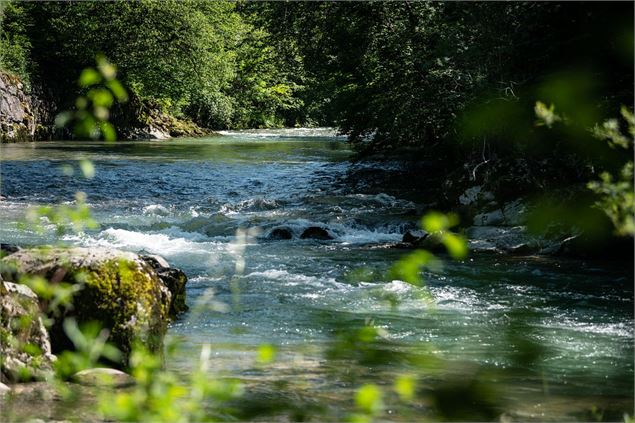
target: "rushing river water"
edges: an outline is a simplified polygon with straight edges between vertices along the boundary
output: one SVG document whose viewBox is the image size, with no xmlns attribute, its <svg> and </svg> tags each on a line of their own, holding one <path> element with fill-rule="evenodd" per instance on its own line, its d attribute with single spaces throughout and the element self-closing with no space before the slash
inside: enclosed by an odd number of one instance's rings
<svg viewBox="0 0 635 423">
<path fill-rule="evenodd" d="M 357 268 L 384 271 L 407 252 L 385 246 L 400 240 L 405 230 L 413 226 L 415 203 L 431 203 L 378 184 L 365 184 L 353 176 L 370 168 L 387 169 L 395 164 L 351 163 L 347 144 L 327 130 L 299 130 L 228 132 L 223 137 L 120 143 L 60 142 L 2 145 L 1 241 L 21 245 L 60 242 L 88 246 L 100 245 L 159 254 L 188 274 L 188 311 L 170 326 L 169 335 L 182 346 L 167 366 L 183 373 L 193 366 L 204 344 L 212 345 L 211 371 L 218 375 L 241 379 L 253 395 L 265 403 L 296 402 L 305 407 L 322 404 L 321 417 L 341 420 L 353 403 L 354 389 L 364 382 L 375 382 L 388 393 L 396 375 L 411 373 L 422 366 L 429 370 L 430 378 L 422 377 L 421 391 L 433 390 L 435 381 L 481 379 L 498 390 L 496 401 L 515 418 L 539 420 L 588 420 L 593 406 L 613 420 L 633 411 L 633 270 L 617 265 L 548 258 L 475 255 L 459 263 L 446 258 L 443 271 L 425 274 L 427 288 L 415 287 L 400 281 L 355 277 Z M 58 237 L 52 229 L 41 233 L 18 225 L 30 205 L 72 201 L 76 191 L 84 191 L 100 228 L 83 234 Z M 380 329 L 382 359 L 360 364 L 355 350 L 365 348 L 339 335 L 342 328 L 356 328 L 371 322 Z M 406 405 L 387 395 L 386 419 L 410 420 L 426 414 L 426 403 Z M 277 359 L 269 365 L 256 364 L 257 348 L 269 343 L 278 349 Z M 311 225 L 327 228 L 334 240 L 299 239 L 300 232 Z M 91 159 L 97 171 L 93 179 L 78 178 L 77 159 Z M 274 227 L 287 227 L 295 236 L 288 240 L 266 240 Z M 242 242 L 236 231 L 257 228 Z M 75 166 L 75 176 L 63 175 L 66 165 Z M 425 300 L 428 290 L 434 301 Z"/>
</svg>

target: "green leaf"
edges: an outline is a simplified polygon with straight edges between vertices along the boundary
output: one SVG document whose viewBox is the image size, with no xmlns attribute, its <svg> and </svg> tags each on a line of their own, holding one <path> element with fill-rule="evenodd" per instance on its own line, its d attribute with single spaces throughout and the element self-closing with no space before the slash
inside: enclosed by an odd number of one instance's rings
<svg viewBox="0 0 635 423">
<path fill-rule="evenodd" d="M 97 63 L 97 67 L 103 76 L 107 80 L 113 80 L 116 76 L 116 67 L 109 62 L 103 55 L 99 54 L 96 58 Z"/>
<path fill-rule="evenodd" d="M 73 113 L 69 111 L 64 111 L 66 112 L 59 113 L 55 118 L 55 126 L 58 128 L 62 128 L 66 126 L 72 119 L 73 117 Z"/>
<path fill-rule="evenodd" d="M 403 375 L 398 377 L 395 381 L 394 386 L 395 391 L 403 401 L 410 401 L 414 398 L 415 392 L 415 378 L 411 375 Z"/>
<path fill-rule="evenodd" d="M 86 109 L 86 108 L 88 105 L 88 101 L 85 96 L 80 96 L 76 99 L 75 104 L 77 109 Z"/>
<path fill-rule="evenodd" d="M 269 344 L 264 344 L 259 346 L 258 351 L 258 357 L 257 361 L 261 364 L 266 364 L 271 362 L 275 359 L 277 352 L 276 348 Z"/>
<path fill-rule="evenodd" d="M 107 82 L 106 85 L 112 92 L 119 102 L 124 102 L 128 100 L 128 95 L 125 89 L 121 83 L 118 80 L 114 79 Z"/>
<path fill-rule="evenodd" d="M 101 132 L 103 136 L 105 141 L 110 142 L 112 142 L 116 141 L 116 132 L 114 126 L 108 122 L 101 122 L 100 126 Z"/>
<path fill-rule="evenodd" d="M 464 238 L 460 236 L 449 232 L 444 234 L 442 241 L 446 247 L 450 255 L 455 259 L 459 260 L 464 258 L 467 256 L 468 250 L 467 244 Z"/>
<path fill-rule="evenodd" d="M 434 262 L 438 262 L 433 254 L 425 250 L 416 250 L 398 261 L 392 268 L 390 273 L 392 277 L 402 280 L 413 285 L 419 286 L 421 283 L 421 279 L 420 274 L 422 267 L 427 266 Z"/>
<path fill-rule="evenodd" d="M 78 82 L 81 87 L 86 87 L 98 84 L 102 81 L 102 77 L 95 69 L 91 68 L 86 68 L 81 72 Z"/>
<path fill-rule="evenodd" d="M 453 213 L 444 214 L 439 212 L 434 211 L 428 213 L 422 217 L 421 221 L 421 225 L 423 229 L 431 233 L 443 231 L 452 227 L 458 224 L 459 220 L 457 215 Z"/>
<path fill-rule="evenodd" d="M 96 107 L 104 107 L 108 108 L 111 107 L 114 101 L 112 94 L 108 90 L 101 88 L 97 89 L 92 89 L 87 93 L 87 97 L 91 99 L 93 103 Z"/>
<path fill-rule="evenodd" d="M 382 397 L 382 393 L 379 387 L 373 384 L 365 384 L 359 388 L 355 396 L 355 400 L 357 407 L 367 414 L 375 414 L 382 410 L 383 406 Z"/>
<path fill-rule="evenodd" d="M 94 177 L 95 173 L 95 169 L 93 163 L 89 160 L 83 159 L 79 161 L 79 166 L 85 178 L 91 179 Z"/>
</svg>

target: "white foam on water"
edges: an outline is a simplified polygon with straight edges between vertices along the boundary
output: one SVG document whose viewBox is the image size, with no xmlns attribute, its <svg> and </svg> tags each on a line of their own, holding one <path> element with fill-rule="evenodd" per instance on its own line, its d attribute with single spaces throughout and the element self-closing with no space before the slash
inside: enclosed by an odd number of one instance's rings
<svg viewBox="0 0 635 423">
<path fill-rule="evenodd" d="M 405 294 L 413 292 L 417 288 L 410 284 L 406 282 L 399 280 L 394 280 L 389 283 L 383 285 L 383 289 L 389 292 L 401 294 Z"/>
<path fill-rule="evenodd" d="M 623 322 L 613 323 L 605 323 L 585 322 L 576 320 L 570 317 L 559 315 L 554 318 L 546 319 L 542 322 L 542 327 L 552 329 L 569 330 L 577 332 L 590 333 L 618 337 L 633 338 L 633 327 Z"/>
<path fill-rule="evenodd" d="M 384 232 L 377 230 L 369 230 L 357 229 L 346 227 L 344 234 L 338 237 L 338 240 L 346 244 L 356 244 L 389 243 L 402 241 L 401 240 L 403 236 L 400 232 Z"/>
<path fill-rule="evenodd" d="M 329 289 L 334 288 L 338 290 L 350 290 L 352 287 L 346 284 L 338 282 L 333 278 L 322 278 L 308 275 L 289 273 L 288 271 L 279 269 L 271 269 L 269 270 L 252 272 L 246 275 L 245 278 L 261 278 L 280 282 L 287 286 L 306 286 Z"/>
<path fill-rule="evenodd" d="M 154 215 L 165 216 L 170 214 L 170 211 L 164 206 L 160 204 L 154 204 L 146 206 L 142 210 L 144 214 Z"/>
<path fill-rule="evenodd" d="M 324 127 L 319 127 L 315 128 L 291 128 L 269 129 L 258 129 L 236 130 L 232 130 L 218 131 L 221 135 L 244 138 L 269 138 L 318 137 L 329 137 L 341 139 L 346 139 L 346 136 L 338 136 L 336 128 Z"/>
<path fill-rule="evenodd" d="M 475 312 L 482 311 L 483 301 L 479 299 L 477 292 L 468 288 L 449 286 L 444 286 L 442 287 L 430 287 L 430 291 L 439 309 L 461 311 L 466 311 Z"/>
<path fill-rule="evenodd" d="M 149 233 L 139 232 L 122 229 L 109 228 L 94 236 L 90 236 L 85 234 L 68 236 L 64 239 L 87 246 L 99 246 L 134 251 L 144 251 L 162 256 L 169 260 L 175 260 L 180 263 L 189 263 L 197 265 L 205 264 L 212 265 L 218 264 L 221 255 L 225 254 L 226 244 L 217 242 L 203 241 L 207 239 L 204 235 L 181 231 L 176 228 L 171 228 L 160 233 Z"/>
<path fill-rule="evenodd" d="M 361 194 L 350 194 L 346 196 L 347 198 L 358 199 L 366 201 L 378 203 L 383 206 L 405 208 L 414 208 L 415 204 L 412 202 L 407 200 L 399 199 L 391 195 L 385 193 L 373 194 L 375 195 L 367 194 Z"/>
<path fill-rule="evenodd" d="M 243 200 L 235 204 L 231 203 L 226 203 L 220 207 L 219 212 L 224 215 L 235 215 L 241 212 L 247 212 L 251 211 L 254 212 L 274 210 L 282 206 L 279 201 L 273 199 L 261 198 L 251 198 L 246 200 Z"/>
</svg>

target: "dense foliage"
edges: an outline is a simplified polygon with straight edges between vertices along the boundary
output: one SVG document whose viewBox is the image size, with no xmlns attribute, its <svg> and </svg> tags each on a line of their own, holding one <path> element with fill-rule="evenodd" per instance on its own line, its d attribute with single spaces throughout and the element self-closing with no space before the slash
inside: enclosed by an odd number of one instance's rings
<svg viewBox="0 0 635 423">
<path fill-rule="evenodd" d="M 137 98 L 159 104 L 164 110 L 177 115 L 185 113 L 203 125 L 214 128 L 268 126 L 295 123 L 281 121 L 285 111 L 298 105 L 292 97 L 295 88 L 277 68 L 275 54 L 265 45 L 266 33 L 252 25 L 237 12 L 235 4 L 227 2 L 173 1 L 158 2 L 141 1 L 137 2 L 85 2 L 9 3 L 4 12 L 2 42 L 12 48 L 3 50 L 1 66 L 24 76 L 33 75 L 47 87 L 62 104 L 73 101 L 77 92 L 76 76 L 83 68 L 92 64 L 97 53 L 101 53 L 117 64 L 122 81 Z"/>
<path fill-rule="evenodd" d="M 4 3 L 0 56 L 1 66 L 28 79 L 30 74 L 61 93 L 74 93 L 74 78 L 81 69 L 92 64 L 96 53 L 102 53 L 118 66 L 122 82 L 142 99 L 151 99 L 177 115 L 183 112 L 204 126 L 215 128 L 335 123 L 361 149 L 387 150 L 405 146 L 432 148 L 443 144 L 449 149 L 461 132 L 457 121 L 467 107 L 500 98 L 533 106 L 537 88 L 555 73 L 574 69 L 592 75 L 604 98 L 599 115 L 604 118 L 615 113 L 621 103 L 632 104 L 632 4 L 506 2 L 473 4 L 432 2 L 274 2 L 248 3 L 190 1 Z"/>
<path fill-rule="evenodd" d="M 459 131 L 456 119 L 468 105 L 501 98 L 511 101 L 524 101 L 531 112 L 533 89 L 554 73 L 575 69 L 593 73 L 610 103 L 632 102 L 632 55 L 628 53 L 632 43 L 632 5 L 614 5 L 519 2 L 475 4 L 422 2 L 374 2 L 350 3 L 311 2 L 307 3 L 261 3 L 252 6 L 261 17 L 259 21 L 278 39 L 300 51 L 306 74 L 314 78 L 311 96 L 323 90 L 330 92 L 329 112 L 344 133 L 361 148 L 389 149 L 401 146 L 433 146 L 455 140 Z M 615 108 L 603 112 L 614 113 Z"/>
</svg>

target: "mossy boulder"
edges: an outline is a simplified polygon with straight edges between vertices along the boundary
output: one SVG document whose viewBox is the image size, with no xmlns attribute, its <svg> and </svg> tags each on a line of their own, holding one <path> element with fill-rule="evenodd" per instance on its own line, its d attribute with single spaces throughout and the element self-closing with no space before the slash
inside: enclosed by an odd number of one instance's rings
<svg viewBox="0 0 635 423">
<path fill-rule="evenodd" d="M 50 329 L 52 349 L 54 353 L 73 348 L 72 344 L 63 331 L 62 323 L 65 318 L 72 317 L 80 324 L 95 321 L 110 331 L 109 341 L 123 352 L 122 365 L 126 363 L 133 344 L 138 341 L 154 352 L 161 352 L 163 339 L 170 316 L 184 309 L 185 275 L 181 272 L 166 285 L 159 273 L 165 266 L 155 267 L 136 254 L 112 249 L 98 248 L 36 248 L 20 250 L 3 258 L 0 262 L 5 280 L 24 281 L 24 277 L 40 276 L 53 284 L 65 283 L 76 288 L 71 305 L 58 311 L 50 310 L 50 303 L 40 296 L 40 306 L 54 322 Z"/>
</svg>

